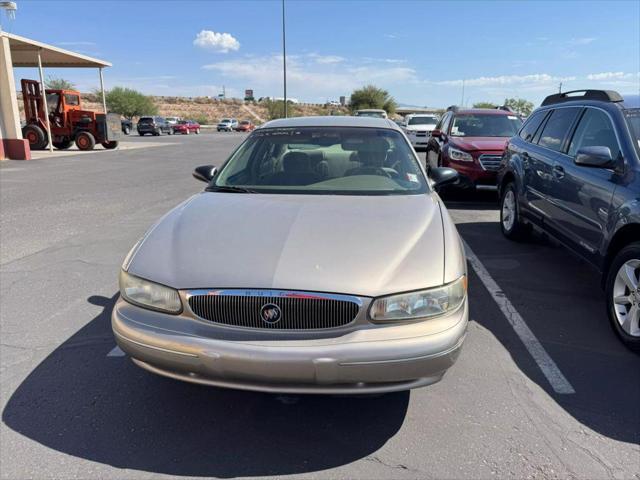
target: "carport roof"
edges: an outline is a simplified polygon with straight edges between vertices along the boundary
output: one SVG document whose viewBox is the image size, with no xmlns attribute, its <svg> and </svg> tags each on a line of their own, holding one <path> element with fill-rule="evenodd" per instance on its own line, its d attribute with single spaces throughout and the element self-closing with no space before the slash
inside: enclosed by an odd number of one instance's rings
<svg viewBox="0 0 640 480">
<path fill-rule="evenodd" d="M 60 67 L 91 68 L 110 67 L 112 64 L 103 60 L 97 59 L 23 37 L 5 32 L 0 35 L 5 36 L 9 39 L 13 67 L 38 67 L 38 51 L 40 51 L 41 59 L 43 67 Z"/>
</svg>

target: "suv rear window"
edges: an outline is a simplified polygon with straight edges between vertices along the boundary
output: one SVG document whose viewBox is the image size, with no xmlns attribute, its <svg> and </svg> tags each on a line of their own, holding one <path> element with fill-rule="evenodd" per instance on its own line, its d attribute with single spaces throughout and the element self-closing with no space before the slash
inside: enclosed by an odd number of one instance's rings
<svg viewBox="0 0 640 480">
<path fill-rule="evenodd" d="M 581 108 L 577 107 L 571 107 L 569 108 L 559 108 L 553 111 L 544 126 L 538 142 L 539 145 L 558 152 L 563 150 L 564 142 Z"/>
<path fill-rule="evenodd" d="M 138 123 L 142 124 L 147 123 L 153 123 L 154 119 L 151 117 L 141 117 Z"/>
</svg>

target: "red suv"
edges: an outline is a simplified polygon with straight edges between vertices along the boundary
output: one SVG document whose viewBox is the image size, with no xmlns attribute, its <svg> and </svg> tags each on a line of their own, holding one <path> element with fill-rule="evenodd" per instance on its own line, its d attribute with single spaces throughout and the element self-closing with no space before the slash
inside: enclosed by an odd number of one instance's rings
<svg viewBox="0 0 640 480">
<path fill-rule="evenodd" d="M 180 133 L 181 134 L 188 134 L 192 133 L 199 134 L 200 132 L 200 126 L 197 122 L 190 120 L 181 120 L 176 123 L 173 127 L 173 133 L 176 134 Z"/>
<path fill-rule="evenodd" d="M 497 174 L 507 140 L 518 133 L 522 123 L 521 118 L 513 112 L 501 109 L 477 109 L 461 110 L 450 108 L 432 131 L 427 146 L 427 168 L 448 167 L 455 169 L 460 175 L 460 186 L 470 188 L 481 186 L 495 187 L 497 183 Z"/>
</svg>

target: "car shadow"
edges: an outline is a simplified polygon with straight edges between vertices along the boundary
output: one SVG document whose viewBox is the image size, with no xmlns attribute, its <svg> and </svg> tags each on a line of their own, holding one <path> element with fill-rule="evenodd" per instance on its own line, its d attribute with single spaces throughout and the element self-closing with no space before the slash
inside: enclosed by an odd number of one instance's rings
<svg viewBox="0 0 640 480">
<path fill-rule="evenodd" d="M 457 224 L 458 231 L 521 316 L 575 390 L 573 394 L 560 394 L 556 393 L 474 271 L 469 265 L 471 318 L 492 332 L 508 351 L 520 370 L 543 389 L 568 413 L 583 425 L 607 437 L 626 442 L 639 443 L 640 436 L 640 356 L 628 350 L 618 339 L 609 324 L 598 272 L 585 262 L 544 237 L 534 235 L 529 241 L 521 243 L 512 242 L 503 237 L 497 222 L 470 222 Z"/>
<path fill-rule="evenodd" d="M 120 468 L 171 475 L 214 477 L 281 475 L 318 471 L 350 463 L 372 454 L 397 433 L 403 423 L 409 402 L 409 392 L 402 392 L 373 397 L 319 396 L 285 396 L 221 389 L 184 383 L 153 375 L 138 368 L 125 356 L 108 356 L 114 347 L 110 318 L 117 294 L 110 298 L 93 296 L 88 301 L 103 308 L 101 313 L 54 351 L 32 371 L 10 398 L 2 414 L 3 422 L 17 432 L 49 448 L 74 456 Z"/>
</svg>

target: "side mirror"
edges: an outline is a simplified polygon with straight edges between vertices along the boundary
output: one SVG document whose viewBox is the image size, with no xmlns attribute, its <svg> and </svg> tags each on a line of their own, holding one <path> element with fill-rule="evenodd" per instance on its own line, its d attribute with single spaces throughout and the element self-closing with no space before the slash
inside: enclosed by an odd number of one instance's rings
<svg viewBox="0 0 640 480">
<path fill-rule="evenodd" d="M 431 131 L 431 136 L 435 138 L 440 138 L 442 135 L 442 131 L 438 129 L 435 129 Z"/>
<path fill-rule="evenodd" d="M 605 146 L 589 146 L 587 147 L 583 147 L 579 149 L 575 158 L 574 163 L 577 165 L 588 167 L 603 168 L 612 168 L 615 162 L 612 156 L 610 148 Z"/>
<path fill-rule="evenodd" d="M 212 165 L 206 165 L 200 166 L 195 168 L 192 174 L 195 179 L 208 183 L 214 178 L 217 173 L 217 168 Z"/>
<path fill-rule="evenodd" d="M 452 168 L 442 167 L 432 168 L 429 171 L 429 176 L 433 181 L 436 188 L 442 187 L 442 186 L 453 183 L 458 180 L 459 176 L 458 172 Z"/>
</svg>

